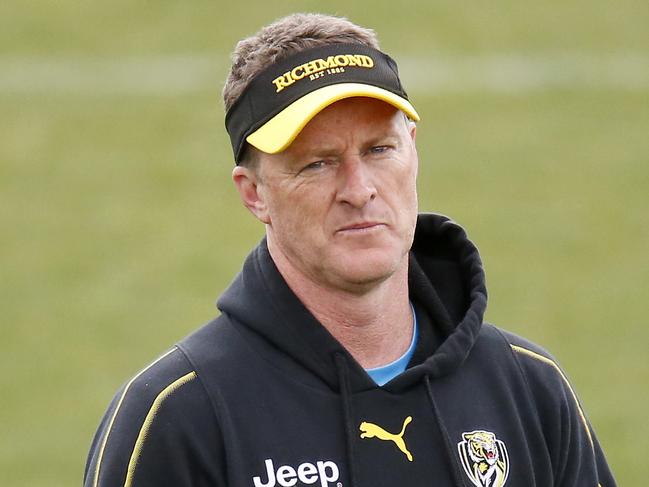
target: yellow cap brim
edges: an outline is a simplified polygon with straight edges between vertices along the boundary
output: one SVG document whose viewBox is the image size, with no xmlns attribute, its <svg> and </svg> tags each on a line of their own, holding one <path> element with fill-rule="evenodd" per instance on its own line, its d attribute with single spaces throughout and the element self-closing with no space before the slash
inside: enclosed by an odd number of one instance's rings
<svg viewBox="0 0 649 487">
<path fill-rule="evenodd" d="M 356 83 L 341 83 L 323 87 L 307 94 L 294 102 L 280 112 L 258 129 L 247 137 L 246 141 L 263 152 L 272 154 L 280 152 L 287 148 L 311 119 L 326 107 L 342 99 L 353 97 L 368 97 L 378 99 L 390 104 L 402 111 L 413 121 L 419 121 L 419 116 L 414 108 L 405 98 L 384 89 L 371 85 Z"/>
</svg>

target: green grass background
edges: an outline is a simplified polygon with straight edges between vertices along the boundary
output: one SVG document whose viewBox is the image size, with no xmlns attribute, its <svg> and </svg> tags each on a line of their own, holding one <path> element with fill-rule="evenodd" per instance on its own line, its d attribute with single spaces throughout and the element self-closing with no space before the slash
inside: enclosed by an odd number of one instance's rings
<svg viewBox="0 0 649 487">
<path fill-rule="evenodd" d="M 242 259 L 262 235 L 262 229 L 241 206 L 229 179 L 232 163 L 219 96 L 229 53 L 237 40 L 277 17 L 293 11 L 321 11 L 344 15 L 379 32 L 383 48 L 398 59 L 480 60 L 511 56 L 521 59 L 601 59 L 601 75 L 610 75 L 605 59 L 631 58 L 644 67 L 645 77 L 628 86 L 586 79 L 528 89 L 487 89 L 476 79 L 475 88 L 435 89 L 419 76 L 411 96 L 423 117 L 418 129 L 421 210 L 446 213 L 464 225 L 482 252 L 491 293 L 487 319 L 547 346 L 567 370 L 604 447 L 621 486 L 646 484 L 644 452 L 649 451 L 647 327 L 649 216 L 649 3 L 642 1 L 430 1 L 412 2 L 362 1 L 190 2 L 117 0 L 112 2 L 12 1 L 0 4 L 0 441 L 0 486 L 64 486 L 80 484 L 87 450 L 104 408 L 121 383 L 177 340 L 215 315 L 214 301 L 240 267 Z M 164 91 L 183 73 L 146 71 L 152 60 L 207 59 L 206 82 Z M 120 89 L 155 82 L 162 90 Z M 80 88 L 73 84 L 75 72 L 86 81 Z M 126 64 L 127 74 L 114 73 Z"/>
</svg>

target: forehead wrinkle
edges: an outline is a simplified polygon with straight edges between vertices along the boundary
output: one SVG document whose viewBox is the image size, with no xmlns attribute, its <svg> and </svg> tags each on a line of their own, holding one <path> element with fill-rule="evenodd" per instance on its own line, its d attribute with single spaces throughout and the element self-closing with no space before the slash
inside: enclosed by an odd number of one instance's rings
<svg viewBox="0 0 649 487">
<path fill-rule="evenodd" d="M 300 139 L 294 146 L 294 156 L 334 157 L 346 152 L 350 147 L 355 148 L 355 152 L 362 153 L 369 148 L 380 143 L 393 142 L 401 146 L 402 140 L 402 135 L 400 128 L 390 121 L 376 121 L 375 123 L 369 124 L 363 130 L 352 130 L 341 132 L 336 126 L 333 130 L 328 128 L 321 130 L 322 135 L 309 137 L 311 140 Z"/>
</svg>

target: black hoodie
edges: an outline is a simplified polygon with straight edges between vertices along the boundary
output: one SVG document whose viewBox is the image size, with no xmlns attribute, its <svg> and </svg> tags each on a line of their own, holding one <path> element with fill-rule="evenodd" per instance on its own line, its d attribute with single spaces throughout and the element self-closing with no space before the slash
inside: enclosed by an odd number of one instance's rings
<svg viewBox="0 0 649 487">
<path fill-rule="evenodd" d="M 410 258 L 409 290 L 419 324 L 419 339 L 408 369 L 380 388 L 363 369 L 300 302 L 277 271 L 264 240 L 248 257 L 242 270 L 217 303 L 222 315 L 185 339 L 129 381 L 114 398 L 93 441 L 85 472 L 85 486 L 108 486 L 349 487 L 401 486 L 470 487 L 612 487 L 616 486 L 599 445 L 571 386 L 554 360 L 544 349 L 482 321 L 487 301 L 484 275 L 478 252 L 459 225 L 438 215 L 420 215 Z"/>
</svg>

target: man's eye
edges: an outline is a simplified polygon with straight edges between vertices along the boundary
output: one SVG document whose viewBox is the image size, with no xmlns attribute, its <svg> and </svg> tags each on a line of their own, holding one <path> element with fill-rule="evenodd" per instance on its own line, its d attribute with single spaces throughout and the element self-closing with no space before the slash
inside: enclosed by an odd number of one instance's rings
<svg viewBox="0 0 649 487">
<path fill-rule="evenodd" d="M 309 164 L 303 167 L 302 171 L 318 169 L 324 167 L 327 161 L 321 160 L 320 161 L 316 161 Z"/>
<path fill-rule="evenodd" d="M 378 146 L 375 146 L 370 149 L 370 153 L 375 154 L 381 154 L 388 151 L 390 148 L 390 146 L 386 145 L 382 145 Z"/>
</svg>

